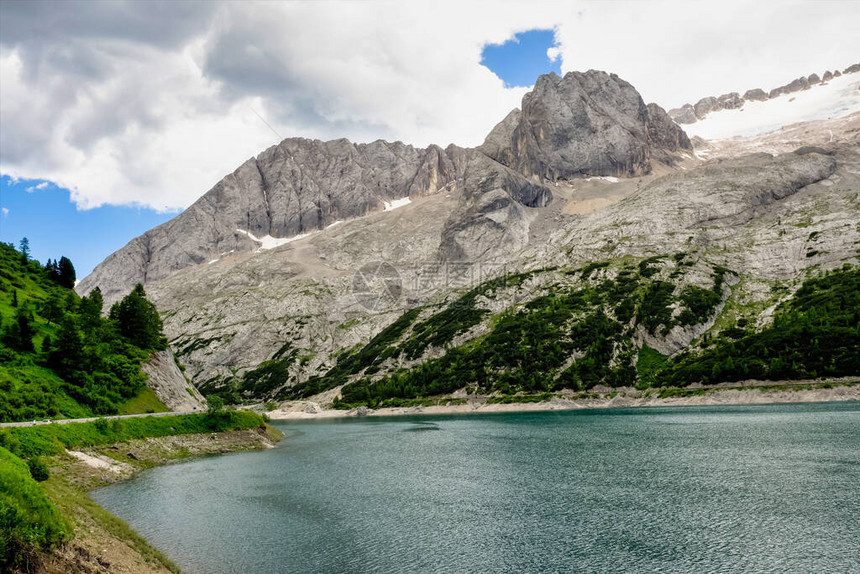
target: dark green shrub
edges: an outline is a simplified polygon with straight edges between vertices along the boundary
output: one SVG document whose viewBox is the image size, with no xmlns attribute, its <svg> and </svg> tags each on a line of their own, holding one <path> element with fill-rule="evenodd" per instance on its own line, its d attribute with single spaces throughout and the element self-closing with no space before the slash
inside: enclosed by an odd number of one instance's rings
<svg viewBox="0 0 860 574">
<path fill-rule="evenodd" d="M 721 300 L 721 294 L 711 290 L 707 290 L 693 285 L 687 285 L 681 293 L 680 299 L 685 308 L 678 316 L 678 322 L 682 325 L 692 325 L 704 322 L 708 319 Z"/>
<path fill-rule="evenodd" d="M 211 414 L 218 413 L 223 409 L 224 405 L 224 400 L 220 397 L 216 395 L 210 395 L 206 397 L 208 405 L 207 413 Z"/>
<path fill-rule="evenodd" d="M 661 327 L 661 333 L 667 333 L 674 323 L 671 314 L 670 306 L 674 301 L 673 292 L 675 287 L 671 283 L 660 281 L 654 281 L 647 288 L 636 314 L 637 321 L 645 327 L 652 336 Z"/>
<path fill-rule="evenodd" d="M 46 465 L 42 461 L 39 457 L 34 457 L 27 462 L 32 478 L 38 482 L 42 482 L 46 480 L 50 477 L 50 471 Z"/>
</svg>

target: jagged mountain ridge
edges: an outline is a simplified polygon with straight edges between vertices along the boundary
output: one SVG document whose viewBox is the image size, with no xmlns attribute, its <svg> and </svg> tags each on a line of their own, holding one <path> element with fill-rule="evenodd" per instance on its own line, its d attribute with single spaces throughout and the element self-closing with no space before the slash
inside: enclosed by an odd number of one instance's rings
<svg viewBox="0 0 860 574">
<path fill-rule="evenodd" d="M 327 142 L 297 138 L 288 139 L 249 160 L 218 183 L 182 214 L 136 238 L 103 261 L 77 288 L 83 294 L 99 285 L 107 301 L 116 299 L 138 282 L 149 284 L 185 268 L 210 262 L 230 253 L 252 252 L 265 247 L 268 238 L 287 239 L 322 229 L 337 222 L 382 210 L 384 203 L 407 197 L 420 197 L 440 192 L 463 191 L 462 201 L 441 232 L 439 258 L 469 259 L 507 253 L 524 245 L 528 227 L 524 207 L 544 206 L 552 201 L 552 191 L 544 184 L 577 175 L 610 176 L 649 173 L 652 158 L 669 161 L 679 149 L 690 149 L 689 140 L 658 105 L 646 106 L 634 88 L 616 76 L 593 70 L 585 73 L 572 72 L 561 78 L 552 73 L 538 79 L 535 89 L 523 98 L 522 112 L 514 111 L 494 129 L 479 149 L 466 149 L 451 145 L 444 150 L 434 145 L 422 150 L 399 142 L 378 141 L 368 144 L 354 144 L 344 139 Z M 512 116 L 522 121 L 511 130 L 506 129 Z M 585 124 L 575 118 L 589 117 Z"/>
<path fill-rule="evenodd" d="M 381 140 L 368 144 L 353 144 L 344 139 L 327 142 L 292 137 L 250 159 L 224 178 L 180 215 L 132 240 L 129 244 L 110 256 L 79 284 L 79 292 L 87 292 L 98 285 L 108 300 L 117 298 L 133 284 L 157 281 L 183 268 L 208 262 L 232 252 L 253 252 L 262 246 L 249 236 L 287 238 L 324 228 L 340 220 L 362 216 L 381 207 L 385 201 L 433 193 L 454 183 L 457 170 L 454 161 L 459 159 L 462 151 L 452 146 L 446 151 L 434 146 L 424 149 L 416 149 L 400 142 L 390 143 Z"/>
</svg>

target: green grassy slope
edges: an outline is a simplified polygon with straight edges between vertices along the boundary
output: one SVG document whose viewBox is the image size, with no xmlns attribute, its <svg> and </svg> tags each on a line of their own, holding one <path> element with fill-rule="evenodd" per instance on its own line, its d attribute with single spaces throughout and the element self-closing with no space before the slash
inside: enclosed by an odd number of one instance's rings
<svg viewBox="0 0 860 574">
<path fill-rule="evenodd" d="M 0 535 L 0 570 L 5 571 L 26 560 L 28 555 L 38 550 L 48 550 L 66 538 L 70 532 L 70 527 L 67 521 L 47 498 L 39 484 L 33 479 L 26 463 L 6 449 L 0 447 Z"/>
</svg>

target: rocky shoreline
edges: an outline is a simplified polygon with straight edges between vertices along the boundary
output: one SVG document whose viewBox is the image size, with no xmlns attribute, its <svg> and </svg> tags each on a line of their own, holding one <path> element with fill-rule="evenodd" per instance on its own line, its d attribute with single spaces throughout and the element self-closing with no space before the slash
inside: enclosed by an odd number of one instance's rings
<svg viewBox="0 0 860 574">
<path fill-rule="evenodd" d="M 749 381 L 709 386 L 693 386 L 681 389 L 653 389 L 642 391 L 630 388 L 610 389 L 600 387 L 589 393 L 560 393 L 547 400 L 539 402 L 493 402 L 492 397 L 456 395 L 438 400 L 440 404 L 371 409 L 363 407 L 349 410 L 328 409 L 325 404 L 315 400 L 285 402 L 276 409 L 267 413 L 272 420 L 301 420 L 344 417 L 454 414 L 551 411 L 608 408 L 767 404 L 777 403 L 860 401 L 860 378 L 851 377 L 830 380 L 794 381 Z"/>
</svg>

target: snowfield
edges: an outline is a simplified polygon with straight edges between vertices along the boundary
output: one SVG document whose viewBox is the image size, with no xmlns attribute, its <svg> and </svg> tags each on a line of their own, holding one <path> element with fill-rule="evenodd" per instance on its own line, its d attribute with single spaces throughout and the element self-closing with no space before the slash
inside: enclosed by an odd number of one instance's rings
<svg viewBox="0 0 860 574">
<path fill-rule="evenodd" d="M 844 75 L 806 90 L 789 94 L 783 94 L 773 99 L 762 102 L 746 101 L 741 109 L 715 111 L 696 123 L 680 125 L 689 137 L 698 136 L 705 139 L 724 139 L 734 137 L 749 137 L 779 130 L 784 126 L 801 122 L 839 118 L 860 111 L 860 73 Z"/>
</svg>

